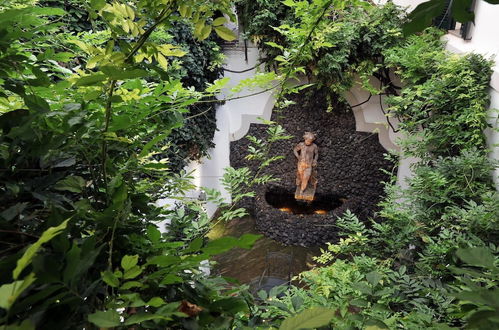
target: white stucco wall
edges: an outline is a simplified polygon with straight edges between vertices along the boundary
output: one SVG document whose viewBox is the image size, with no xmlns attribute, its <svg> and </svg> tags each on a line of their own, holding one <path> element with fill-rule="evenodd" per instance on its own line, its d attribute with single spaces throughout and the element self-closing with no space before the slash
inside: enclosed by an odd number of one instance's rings
<svg viewBox="0 0 499 330">
<path fill-rule="evenodd" d="M 402 7 L 405 7 L 409 9 L 407 10 L 411 10 L 414 9 L 417 5 L 426 1 L 429 1 L 427 0 L 393 0 L 394 3 Z M 389 0 L 375 0 L 374 3 L 379 4 L 384 4 Z"/>
<path fill-rule="evenodd" d="M 224 173 L 224 169 L 230 165 L 230 142 L 244 137 L 250 128 L 250 124 L 260 122 L 258 118 L 270 119 L 274 101 L 273 93 L 271 91 L 251 96 L 227 101 L 216 109 L 217 130 L 213 140 L 215 147 L 209 150 L 209 156 L 189 164 L 185 170 L 193 176 L 193 183 L 197 186 L 196 190 L 188 192 L 185 197 L 190 198 L 198 198 L 203 187 L 216 189 L 220 191 L 227 202 L 231 200 L 230 194 L 225 190 L 220 181 Z M 248 49 L 248 61 L 245 60 L 244 49 L 240 47 L 229 48 L 225 50 L 226 59 L 224 67 L 234 71 L 242 71 L 254 67 L 257 63 L 259 55 L 257 48 L 251 45 Z M 244 96 L 257 93 L 262 89 L 244 90 L 237 94 L 230 93 L 229 89 L 244 79 L 252 77 L 257 72 L 256 68 L 243 73 L 225 72 L 225 77 L 229 77 L 230 81 L 227 86 L 217 98 L 224 99 Z M 212 203 L 207 203 L 206 210 L 210 218 L 216 211 L 217 207 Z M 165 198 L 158 203 L 167 207 L 174 204 L 175 200 L 170 198 Z"/>
<path fill-rule="evenodd" d="M 487 141 L 490 151 L 490 157 L 499 161 L 499 134 L 497 131 L 499 128 L 497 109 L 499 109 L 499 9 L 499 5 L 493 5 L 481 0 L 477 0 L 474 7 L 475 19 L 469 33 L 470 40 L 465 40 L 453 33 L 448 33 L 443 37 L 447 42 L 446 47 L 449 51 L 460 54 L 473 52 L 481 54 L 495 61 L 493 68 L 493 73 L 491 78 L 489 94 L 491 100 L 489 110 L 489 122 L 493 128 L 486 130 Z M 394 3 L 403 6 L 409 6 L 409 10 L 415 7 L 423 0 L 394 0 Z M 497 188 L 499 189 L 499 168 L 493 174 L 493 178 Z"/>
</svg>

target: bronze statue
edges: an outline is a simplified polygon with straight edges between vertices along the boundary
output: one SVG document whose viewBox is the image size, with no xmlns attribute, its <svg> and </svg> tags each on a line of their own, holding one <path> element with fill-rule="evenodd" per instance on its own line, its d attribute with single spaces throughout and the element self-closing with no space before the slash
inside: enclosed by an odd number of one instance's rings
<svg viewBox="0 0 499 330">
<path fill-rule="evenodd" d="M 313 201 L 317 184 L 317 173 L 316 169 L 318 157 L 318 146 L 313 142 L 316 138 L 315 134 L 311 132 L 305 132 L 303 137 L 304 141 L 295 146 L 294 150 L 294 154 L 298 160 L 296 183 L 297 186 L 294 198 L 304 200 Z"/>
</svg>

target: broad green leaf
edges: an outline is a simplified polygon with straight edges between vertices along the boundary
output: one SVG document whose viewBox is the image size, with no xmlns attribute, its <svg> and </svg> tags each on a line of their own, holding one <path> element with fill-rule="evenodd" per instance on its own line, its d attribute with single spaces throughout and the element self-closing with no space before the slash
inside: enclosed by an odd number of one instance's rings
<svg viewBox="0 0 499 330">
<path fill-rule="evenodd" d="M 102 328 L 107 328 L 119 326 L 121 324 L 120 319 L 120 314 L 115 310 L 109 310 L 105 311 L 98 311 L 92 314 L 88 315 L 88 321 Z"/>
<path fill-rule="evenodd" d="M 147 235 L 151 242 L 156 243 L 161 239 L 161 233 L 157 228 L 157 227 L 153 225 L 149 225 L 147 228 Z"/>
<path fill-rule="evenodd" d="M 101 66 L 101 71 L 108 77 L 113 80 L 122 80 L 139 78 L 148 76 L 150 74 L 146 71 L 141 69 L 136 69 L 124 70 L 123 68 L 112 66 L 103 66 L 102 68 Z"/>
<path fill-rule="evenodd" d="M 219 26 L 223 25 L 223 24 L 227 23 L 227 20 L 224 16 L 216 18 L 213 22 L 212 25 L 216 27 Z"/>
<path fill-rule="evenodd" d="M 81 250 L 77 243 L 75 242 L 74 242 L 72 247 L 66 254 L 66 266 L 63 273 L 63 281 L 68 284 L 73 280 L 76 274 L 79 267 Z"/>
<path fill-rule="evenodd" d="M 67 14 L 67 12 L 61 8 L 53 7 L 37 7 L 33 8 L 29 8 L 32 13 L 36 15 L 51 16 L 62 16 Z"/>
<path fill-rule="evenodd" d="M 70 167 L 76 164 L 76 158 L 74 157 L 69 157 L 71 158 L 64 159 L 60 161 L 58 161 L 55 165 L 51 166 L 55 168 L 66 167 Z"/>
<path fill-rule="evenodd" d="M 148 155 L 149 152 L 154 145 L 162 140 L 164 140 L 170 134 L 170 130 L 169 129 L 166 133 L 160 134 L 156 136 L 150 141 L 147 143 L 146 144 L 140 153 L 139 152 L 138 158 L 142 158 Z"/>
<path fill-rule="evenodd" d="M 181 261 L 180 257 L 176 256 L 164 255 L 160 256 L 156 256 L 149 259 L 148 260 L 148 264 L 152 264 L 157 265 L 163 267 L 176 264 Z"/>
<path fill-rule="evenodd" d="M 122 290 L 127 290 L 136 287 L 142 287 L 142 283 L 137 281 L 127 281 L 129 282 L 125 282 L 120 288 Z"/>
<path fill-rule="evenodd" d="M 209 37 L 210 34 L 212 30 L 212 26 L 210 25 L 205 25 L 201 31 L 198 37 L 200 41 L 204 40 Z"/>
<path fill-rule="evenodd" d="M 215 26 L 214 28 L 216 33 L 223 39 L 227 41 L 232 41 L 237 39 L 236 35 L 229 29 L 227 27 L 223 26 Z"/>
<path fill-rule="evenodd" d="M 26 202 L 24 203 L 18 203 L 13 205 L 7 209 L 0 213 L 0 216 L 4 218 L 5 220 L 9 221 L 13 220 L 16 216 L 20 215 L 25 208 L 30 204 Z"/>
<path fill-rule="evenodd" d="M 216 92 L 225 87 L 230 80 L 230 78 L 228 77 L 223 77 L 225 78 L 215 80 L 212 84 L 209 84 L 207 88 L 204 90 L 207 92 L 212 93 Z"/>
<path fill-rule="evenodd" d="M 157 53 L 156 56 L 158 62 L 163 69 L 166 70 L 168 69 L 168 61 L 161 53 Z"/>
<path fill-rule="evenodd" d="M 164 56 L 181 57 L 182 57 L 187 53 L 181 49 L 172 47 L 165 47 L 161 49 L 161 54 L 163 54 Z"/>
<path fill-rule="evenodd" d="M 130 269 L 136 266 L 137 265 L 139 256 L 138 255 L 128 256 L 130 255 L 126 255 L 122 258 L 121 262 L 121 266 L 125 271 Z"/>
<path fill-rule="evenodd" d="M 462 291 L 453 295 L 461 300 L 468 301 L 478 305 L 482 304 L 488 306 L 495 308 L 499 308 L 499 288 L 489 289 L 485 289 L 479 288 L 481 289 L 476 289 L 472 291 Z"/>
<path fill-rule="evenodd" d="M 203 249 L 203 252 L 210 254 L 217 254 L 225 252 L 235 247 L 238 247 L 246 249 L 250 249 L 253 245 L 255 241 L 259 239 L 263 235 L 245 234 L 240 237 L 241 238 L 236 238 L 228 236 L 224 237 L 211 241 L 209 241 Z"/>
<path fill-rule="evenodd" d="M 238 247 L 240 247 L 246 249 L 251 249 L 253 245 L 256 241 L 262 237 L 262 235 L 256 234 L 245 234 L 238 238 Z"/>
<path fill-rule="evenodd" d="M 87 86 L 100 85 L 100 83 L 107 79 L 107 76 L 101 73 L 95 73 L 88 76 L 85 76 L 80 78 L 75 82 L 75 86 Z"/>
<path fill-rule="evenodd" d="M 361 293 L 369 295 L 372 294 L 372 288 L 365 282 L 357 282 L 359 283 L 354 283 L 352 284 L 352 288 L 353 288 L 361 292 Z"/>
<path fill-rule="evenodd" d="M 10 324 L 6 326 L 5 325 L 5 330 L 35 330 L 35 326 L 34 325 L 30 319 L 26 319 L 19 324 Z"/>
<path fill-rule="evenodd" d="M 284 320 L 279 329 L 282 330 L 291 330 L 308 329 L 312 329 L 328 325 L 330 321 L 333 318 L 335 311 L 331 309 L 319 307 L 314 308 L 308 309 L 292 317 L 290 317 Z"/>
<path fill-rule="evenodd" d="M 118 287 L 120 283 L 119 279 L 115 276 L 115 274 L 108 270 L 101 272 L 101 274 L 102 280 L 107 284 L 112 287 Z"/>
<path fill-rule="evenodd" d="M 23 279 L 24 280 L 15 281 L 11 283 L 5 284 L 0 287 L 0 307 L 5 308 L 3 309 L 9 310 L 12 305 L 23 291 L 27 289 L 36 279 L 34 273 L 30 273 L 30 274 Z"/>
<path fill-rule="evenodd" d="M 82 177 L 78 176 L 69 176 L 59 181 L 54 185 L 54 189 L 64 191 L 68 191 L 76 193 L 81 193 L 85 187 L 86 186 L 86 182 Z"/>
<path fill-rule="evenodd" d="M 474 266 L 493 268 L 495 259 L 494 255 L 490 251 L 489 249 L 481 247 L 476 247 L 474 248 L 464 248 L 458 249 L 456 253 L 459 258 L 468 264 Z"/>
<path fill-rule="evenodd" d="M 197 22 L 194 29 L 194 34 L 197 38 L 198 37 L 201 35 L 202 31 L 205 26 L 205 22 L 201 20 L 202 21 Z"/>
<path fill-rule="evenodd" d="M 109 128 L 110 131 L 115 132 L 119 130 L 123 130 L 128 128 L 135 124 L 137 124 L 137 118 L 130 115 L 123 114 L 123 115 L 116 116 L 113 118 Z M 119 103 L 114 101 L 113 101 L 113 103 Z"/>
<path fill-rule="evenodd" d="M 380 274 L 375 271 L 373 271 L 367 274 L 366 275 L 366 279 L 370 284 L 374 286 L 378 284 L 382 277 Z"/>
<path fill-rule="evenodd" d="M 444 10 L 447 2 L 440 0 L 431 0 L 420 4 L 408 15 L 409 21 L 403 27 L 404 34 L 408 35 L 409 34 L 420 31 L 429 26 L 430 26 L 432 19 L 440 15 Z"/>
<path fill-rule="evenodd" d="M 304 300 L 300 295 L 296 294 L 291 298 L 292 305 L 294 310 L 297 311 L 300 309 L 304 302 Z"/>
<path fill-rule="evenodd" d="M 203 243 L 203 238 L 200 238 L 198 237 L 191 242 L 189 246 L 185 251 L 186 252 L 197 252 L 202 247 Z"/>
<path fill-rule="evenodd" d="M 13 278 L 16 280 L 20 274 L 24 269 L 26 267 L 30 264 L 33 258 L 41 247 L 41 245 L 49 241 L 54 237 L 61 233 L 66 227 L 69 220 L 68 218 L 58 226 L 50 228 L 43 232 L 38 241 L 33 244 L 29 247 L 27 249 L 24 253 L 22 257 L 17 261 L 17 265 L 13 272 Z"/>
<path fill-rule="evenodd" d="M 166 304 L 166 303 L 162 298 L 158 297 L 152 297 L 147 303 L 146 301 L 146 305 L 154 307 L 159 307 Z"/>
<path fill-rule="evenodd" d="M 106 80 L 107 76 L 103 74 L 99 73 L 95 73 L 90 75 L 79 78 L 75 83 L 76 86 L 85 86 L 100 85 L 100 83 Z"/>
<path fill-rule="evenodd" d="M 182 17 L 186 17 L 187 15 L 188 10 L 189 6 L 187 4 L 183 4 L 179 6 L 178 9 L 179 12 Z"/>
<path fill-rule="evenodd" d="M 169 274 L 165 276 L 161 282 L 161 284 L 167 285 L 172 284 L 179 283 L 183 282 L 183 279 L 177 275 Z"/>
<path fill-rule="evenodd" d="M 227 313 L 235 314 L 239 312 L 247 312 L 248 310 L 248 306 L 245 300 L 241 298 L 234 297 L 230 297 L 224 299 L 218 300 L 213 303 L 209 306 L 211 310 L 213 310 Z"/>
<path fill-rule="evenodd" d="M 125 271 L 123 277 L 125 279 L 132 279 L 136 277 L 142 273 L 142 268 L 138 266 L 135 266 Z"/>
<path fill-rule="evenodd" d="M 50 107 L 46 100 L 36 95 L 24 95 L 23 99 L 27 107 L 31 110 L 38 112 L 46 112 L 50 111 Z"/>
<path fill-rule="evenodd" d="M 99 11 L 105 7 L 106 3 L 106 1 L 104 0 L 91 0 L 90 3 L 91 8 L 97 11 Z"/>
<path fill-rule="evenodd" d="M 267 292 L 265 290 L 261 290 L 257 292 L 258 297 L 262 300 L 266 300 L 268 297 Z M 292 297 L 294 298 L 297 296 Z"/>
<path fill-rule="evenodd" d="M 383 322 L 379 320 L 375 319 L 371 319 L 367 321 L 366 321 L 364 325 L 366 330 L 378 330 L 389 329 L 387 325 Z"/>
<path fill-rule="evenodd" d="M 138 313 L 140 314 L 135 314 L 131 316 L 125 320 L 124 325 L 131 325 L 140 323 L 145 321 L 157 319 L 170 320 L 172 319 L 158 314 L 150 314 Z"/>
<path fill-rule="evenodd" d="M 284 47 L 274 42 L 272 42 L 268 41 L 270 42 L 265 42 L 265 44 L 270 46 L 274 48 L 281 49 L 279 50 L 284 50 Z"/>
</svg>

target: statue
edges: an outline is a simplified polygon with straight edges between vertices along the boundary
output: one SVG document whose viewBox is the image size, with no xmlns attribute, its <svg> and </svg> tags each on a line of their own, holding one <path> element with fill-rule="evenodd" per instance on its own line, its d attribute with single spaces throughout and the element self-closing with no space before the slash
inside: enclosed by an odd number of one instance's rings
<svg viewBox="0 0 499 330">
<path fill-rule="evenodd" d="M 303 137 L 304 141 L 295 146 L 294 150 L 294 154 L 298 160 L 297 170 L 295 199 L 300 200 L 313 201 L 317 184 L 317 173 L 316 169 L 318 157 L 318 146 L 313 142 L 316 138 L 315 134 L 311 132 L 305 132 Z"/>
</svg>

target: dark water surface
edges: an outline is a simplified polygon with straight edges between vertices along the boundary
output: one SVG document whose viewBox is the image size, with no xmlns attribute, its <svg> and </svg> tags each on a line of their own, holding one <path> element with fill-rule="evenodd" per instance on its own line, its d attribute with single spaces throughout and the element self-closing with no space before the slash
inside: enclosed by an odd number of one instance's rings
<svg viewBox="0 0 499 330">
<path fill-rule="evenodd" d="M 315 264 L 312 257 L 320 254 L 319 247 L 308 248 L 297 246 L 286 246 L 264 236 L 256 242 L 251 250 L 235 248 L 225 253 L 218 255 L 213 258 L 217 263 L 212 273 L 223 276 L 235 278 L 241 283 L 249 283 L 253 280 L 259 278 L 263 274 L 266 267 L 266 257 L 268 252 L 277 252 L 293 255 L 291 267 L 292 276 L 298 275 L 301 272 L 311 269 Z M 235 219 L 228 223 L 222 223 L 217 225 L 208 235 L 209 238 L 214 239 L 226 236 L 238 237 L 244 234 L 261 234 L 255 230 L 255 221 L 253 217 L 248 216 L 240 219 Z"/>
<path fill-rule="evenodd" d="M 309 202 L 296 200 L 294 193 L 287 192 L 283 189 L 274 189 L 266 192 L 265 197 L 267 203 L 275 208 L 277 208 L 284 212 L 294 214 L 320 214 L 324 215 L 342 205 L 345 199 L 338 195 L 334 194 L 316 194 L 313 201 Z"/>
</svg>

